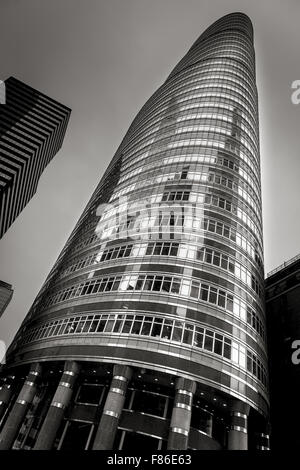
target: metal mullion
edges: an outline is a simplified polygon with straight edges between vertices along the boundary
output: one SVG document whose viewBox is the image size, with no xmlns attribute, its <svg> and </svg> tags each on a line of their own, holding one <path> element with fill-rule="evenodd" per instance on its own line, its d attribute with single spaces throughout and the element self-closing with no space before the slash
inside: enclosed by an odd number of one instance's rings
<svg viewBox="0 0 300 470">
<path fill-rule="evenodd" d="M 156 317 L 152 317 L 151 328 L 150 326 L 149 336 L 152 336 L 152 332 L 154 324 L 155 318 Z"/>
<path fill-rule="evenodd" d="M 115 334 L 113 333 L 115 333 L 114 330 L 115 325 L 117 320 L 118 320 L 118 314 L 114 314 L 112 315 L 116 318 L 113 319 L 113 323 L 114 322 L 111 329 L 111 333 Z"/>
<path fill-rule="evenodd" d="M 166 397 L 164 410 L 163 414 L 163 418 L 166 418 L 167 417 L 167 413 L 169 402 L 169 397 Z"/>
<path fill-rule="evenodd" d="M 106 388 L 105 386 L 102 386 L 102 391 L 101 395 L 99 399 L 98 406 L 101 405 L 102 402 L 105 394 Z"/>
<path fill-rule="evenodd" d="M 131 320 L 129 321 L 131 321 L 131 325 L 130 329 L 128 333 L 130 336 L 132 333 L 131 334 L 132 330 L 136 317 L 136 315 L 133 315 L 133 319 Z"/>
<path fill-rule="evenodd" d="M 65 318 L 62 322 L 62 323 L 59 330 L 58 334 L 61 335 L 65 334 L 66 324 L 67 326 L 68 320 L 66 319 Z"/>
<path fill-rule="evenodd" d="M 131 396 L 128 409 L 131 410 L 132 410 L 132 405 L 135 397 L 136 391 L 137 390 L 133 390 Z"/>
<path fill-rule="evenodd" d="M 140 330 L 138 334 L 142 336 L 143 324 L 144 326 L 145 319 L 145 315 L 143 315 L 143 318 L 142 318 Z"/>
<path fill-rule="evenodd" d="M 120 441 L 118 450 L 122 450 L 125 436 L 126 435 L 126 431 L 123 430 L 122 433 Z"/>
<path fill-rule="evenodd" d="M 65 426 L 61 437 L 58 445 L 57 450 L 60 450 L 64 440 L 67 430 L 68 426 L 69 428 L 70 421 L 67 421 Z"/>
<path fill-rule="evenodd" d="M 98 325 L 99 327 L 99 323 L 101 320 L 101 315 L 100 317 L 97 321 L 95 318 L 96 315 L 94 315 L 92 321 L 91 320 L 91 324 L 90 328 L 95 321 L 96 326 L 95 324 L 95 328 L 94 331 L 90 332 L 92 333 L 96 333 L 97 331 Z"/>
<path fill-rule="evenodd" d="M 216 334 L 214 330 L 213 334 L 212 345 L 212 351 L 211 352 L 215 353 L 215 336 Z"/>
<path fill-rule="evenodd" d="M 90 444 L 91 440 L 95 425 L 93 424 L 92 423 L 91 427 L 88 437 L 85 447 L 84 451 L 85 450 L 88 450 L 88 448 Z"/>
</svg>

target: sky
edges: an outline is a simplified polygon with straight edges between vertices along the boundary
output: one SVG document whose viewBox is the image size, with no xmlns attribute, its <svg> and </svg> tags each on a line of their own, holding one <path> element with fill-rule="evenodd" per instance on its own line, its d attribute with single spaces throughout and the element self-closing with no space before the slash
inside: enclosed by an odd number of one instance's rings
<svg viewBox="0 0 300 470">
<path fill-rule="evenodd" d="M 300 172 L 299 141 L 300 105 L 291 103 L 292 82 L 300 79 L 300 26 L 300 0 L 160 0 L 0 0 L 1 80 L 13 76 L 73 109 L 63 146 L 44 172 L 40 180 L 37 193 L 0 241 L 0 279 L 13 285 L 14 297 L 0 320 L 0 339 L 9 345 L 102 175 L 136 114 L 202 32 L 213 22 L 225 14 L 240 11 L 249 15 L 254 26 L 259 104 L 265 261 L 266 273 L 300 252 Z"/>
</svg>

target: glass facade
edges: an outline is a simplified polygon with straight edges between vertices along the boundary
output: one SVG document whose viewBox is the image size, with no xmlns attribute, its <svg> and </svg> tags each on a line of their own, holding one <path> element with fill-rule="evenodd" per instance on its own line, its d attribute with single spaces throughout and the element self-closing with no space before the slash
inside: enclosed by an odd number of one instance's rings
<svg viewBox="0 0 300 470">
<path fill-rule="evenodd" d="M 13 294 L 13 290 L 11 285 L 7 283 L 0 280 L 0 318 L 1 316 L 5 310 L 11 299 Z"/>
<path fill-rule="evenodd" d="M 189 448 L 209 448 L 216 438 L 220 447 L 227 445 L 227 429 L 216 422 L 223 416 L 224 408 L 239 400 L 247 409 L 247 413 L 238 412 L 237 417 L 254 416 L 253 420 L 268 419 L 268 373 L 265 337 L 264 287 L 258 111 L 252 24 L 247 15 L 236 13 L 221 18 L 203 33 L 161 86 L 146 103 L 135 118 L 16 336 L 8 355 L 8 361 L 14 368 L 34 362 L 75 360 L 130 367 L 134 378 L 146 370 L 154 372 L 153 379 L 168 376 L 169 393 L 157 396 L 145 391 L 134 394 L 122 413 L 123 425 L 119 425 L 117 449 L 131 448 L 136 430 L 130 423 L 133 412 L 144 412 L 172 422 L 168 424 L 176 438 L 169 438 L 169 448 L 180 448 L 180 437 L 189 436 Z M 139 439 L 155 448 L 164 448 L 166 438 L 164 428 L 158 436 L 141 426 Z M 84 442 L 92 442 L 91 426 L 72 425 L 67 429 L 65 449 L 73 435 L 84 435 Z M 211 395 L 210 412 L 182 399 L 185 395 L 195 400 L 203 393 Z M 177 415 L 168 411 L 169 395 L 174 402 L 174 409 L 186 409 L 186 428 L 175 425 Z M 181 378 L 193 384 L 177 389 L 173 383 Z M 230 428 L 233 433 L 248 432 L 240 423 Z M 204 431 L 210 428 L 210 413 L 214 415 L 213 431 Z M 127 394 L 134 388 L 130 378 Z M 219 410 L 213 401 L 221 402 Z"/>
</svg>

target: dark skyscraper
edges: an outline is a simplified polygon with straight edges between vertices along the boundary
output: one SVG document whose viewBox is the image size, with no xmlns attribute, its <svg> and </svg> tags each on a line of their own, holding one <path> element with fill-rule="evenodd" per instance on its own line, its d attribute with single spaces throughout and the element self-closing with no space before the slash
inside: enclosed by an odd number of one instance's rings
<svg viewBox="0 0 300 470">
<path fill-rule="evenodd" d="M 300 443 L 299 423 L 300 409 L 299 399 L 300 377 L 300 254 L 271 272 L 266 279 L 266 307 L 268 330 L 268 340 L 270 356 L 270 388 L 272 439 L 271 444 L 274 449 L 279 448 L 283 451 L 290 451 L 299 447 Z"/>
<path fill-rule="evenodd" d="M 0 106 L 0 239 L 2 237 L 36 192 L 40 176 L 48 164 L 61 148 L 70 114 L 70 109 L 14 78 L 11 77 L 5 81 L 6 103 Z"/>
<path fill-rule="evenodd" d="M 11 299 L 13 294 L 13 290 L 11 285 L 7 283 L 0 280 L 0 318 L 9 303 Z"/>
<path fill-rule="evenodd" d="M 69 449 L 73 447 L 84 449 L 227 449 L 268 448 L 268 379 L 265 331 L 263 257 L 258 111 L 252 24 L 246 14 L 234 13 L 221 18 L 204 32 L 174 69 L 164 83 L 145 104 L 134 120 L 17 334 L 7 356 L 7 372 L 13 394 L 6 401 L 11 407 L 3 419 L 0 448 Z"/>
</svg>

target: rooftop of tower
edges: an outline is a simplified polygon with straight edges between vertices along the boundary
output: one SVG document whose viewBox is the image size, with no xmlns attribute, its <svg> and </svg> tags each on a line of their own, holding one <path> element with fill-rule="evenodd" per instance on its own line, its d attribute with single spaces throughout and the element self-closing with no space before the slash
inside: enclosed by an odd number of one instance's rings
<svg viewBox="0 0 300 470">
<path fill-rule="evenodd" d="M 199 41 L 205 39 L 211 35 L 221 31 L 235 29 L 239 29 L 250 36 L 251 40 L 253 40 L 253 25 L 251 20 L 248 15 L 242 12 L 233 12 L 222 17 L 217 20 L 208 27 L 200 36 L 194 45 Z"/>
</svg>

